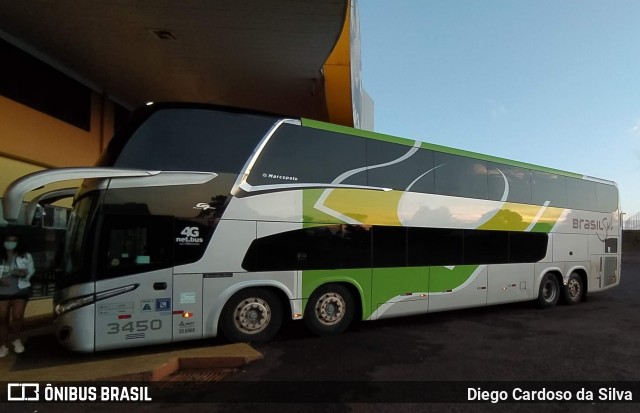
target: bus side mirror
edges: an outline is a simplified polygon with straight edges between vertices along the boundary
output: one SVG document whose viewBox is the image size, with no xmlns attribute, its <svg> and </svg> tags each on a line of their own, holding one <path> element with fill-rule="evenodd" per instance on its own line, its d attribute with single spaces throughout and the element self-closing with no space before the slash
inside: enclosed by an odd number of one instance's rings
<svg viewBox="0 0 640 413">
<path fill-rule="evenodd" d="M 36 204 L 32 211 L 28 209 L 28 213 L 31 213 L 33 214 L 30 220 L 31 221 L 28 220 L 30 214 L 27 217 L 27 222 L 29 222 L 31 226 L 36 227 L 41 227 L 42 223 L 45 213 L 44 209 L 40 204 Z"/>
</svg>

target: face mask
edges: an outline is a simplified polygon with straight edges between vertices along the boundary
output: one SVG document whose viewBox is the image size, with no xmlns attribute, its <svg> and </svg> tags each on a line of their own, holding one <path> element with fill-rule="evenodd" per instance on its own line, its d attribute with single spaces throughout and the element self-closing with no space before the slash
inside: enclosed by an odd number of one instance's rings
<svg viewBox="0 0 640 413">
<path fill-rule="evenodd" d="M 17 244 L 17 242 L 13 241 L 5 241 L 4 244 L 4 248 L 7 250 L 13 250 L 16 248 Z"/>
</svg>

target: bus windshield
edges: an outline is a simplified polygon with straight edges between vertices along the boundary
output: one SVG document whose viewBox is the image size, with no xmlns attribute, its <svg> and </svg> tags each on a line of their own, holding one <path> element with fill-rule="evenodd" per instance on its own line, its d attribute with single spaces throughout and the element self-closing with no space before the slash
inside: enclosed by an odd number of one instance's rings
<svg viewBox="0 0 640 413">
<path fill-rule="evenodd" d="M 90 232 L 89 228 L 91 219 L 98 196 L 98 192 L 93 192 L 86 196 L 76 203 L 71 215 L 68 227 L 68 232 L 65 250 L 65 260 L 64 271 L 57 281 L 59 289 L 69 285 L 91 279 L 91 275 L 87 257 L 88 247 L 87 242 L 93 238 L 88 236 Z"/>
<path fill-rule="evenodd" d="M 239 173 L 255 148 L 278 118 L 269 116 L 240 114 L 225 111 L 196 108 L 181 108 L 170 107 L 156 109 L 146 116 L 134 131 L 126 130 L 116 135 L 99 161 L 97 166 L 113 166 L 123 168 L 135 168 L 153 170 L 178 171 L 207 171 L 219 173 Z"/>
</svg>

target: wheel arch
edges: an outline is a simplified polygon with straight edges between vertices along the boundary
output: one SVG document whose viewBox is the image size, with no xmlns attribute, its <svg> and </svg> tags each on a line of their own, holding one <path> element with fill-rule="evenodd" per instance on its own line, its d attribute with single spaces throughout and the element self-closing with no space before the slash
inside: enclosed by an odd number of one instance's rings
<svg viewBox="0 0 640 413">
<path fill-rule="evenodd" d="M 586 268 L 581 265 L 572 267 L 567 271 L 565 276 L 563 285 L 565 285 L 569 278 L 572 273 L 576 273 L 581 279 L 583 284 L 584 289 L 583 298 L 588 292 L 589 287 L 588 280 L 588 274 Z"/>
<path fill-rule="evenodd" d="M 540 286 L 543 279 L 547 274 L 553 274 L 556 278 L 560 287 L 564 286 L 565 284 L 563 277 L 563 271 L 558 267 L 548 267 L 538 273 L 535 280 L 534 289 L 534 299 L 538 299 L 540 290 Z"/>
<path fill-rule="evenodd" d="M 256 280 L 254 281 L 246 281 L 231 285 L 220 294 L 218 298 L 210 308 L 204 322 L 206 323 L 204 327 L 206 332 L 212 334 L 206 334 L 205 336 L 217 337 L 219 334 L 219 324 L 222 313 L 228 301 L 235 295 L 244 290 L 255 288 L 259 288 L 272 291 L 280 300 L 286 315 L 286 310 L 289 309 L 289 317 L 294 312 L 293 304 L 294 296 L 291 290 L 284 284 L 278 281 L 272 280 Z M 213 330 L 206 331 L 207 327 Z"/>
<path fill-rule="evenodd" d="M 306 308 L 310 298 L 316 290 L 326 285 L 333 284 L 338 284 L 347 288 L 352 295 L 353 299 L 357 301 L 356 306 L 357 313 L 354 316 L 354 320 L 362 320 L 367 311 L 367 307 L 368 303 L 365 296 L 362 286 L 356 280 L 352 279 L 338 278 L 334 279 L 330 278 L 324 278 L 310 285 L 309 288 L 304 288 L 308 292 L 302 301 L 302 314 L 305 314 Z"/>
</svg>

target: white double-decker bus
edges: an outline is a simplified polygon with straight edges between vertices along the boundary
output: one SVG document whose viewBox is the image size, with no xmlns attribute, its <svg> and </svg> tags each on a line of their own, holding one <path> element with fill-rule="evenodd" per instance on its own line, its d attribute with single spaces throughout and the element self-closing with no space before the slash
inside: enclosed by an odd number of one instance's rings
<svg viewBox="0 0 640 413">
<path fill-rule="evenodd" d="M 8 188 L 3 197 L 5 220 L 15 220 L 26 192 L 53 182 L 81 178 L 86 179 L 76 193 L 68 230 L 64 270 L 55 300 L 57 338 L 66 348 L 85 352 L 225 335 L 230 341 L 264 341 L 273 338 L 285 318 L 302 319 L 318 335 L 343 332 L 355 318 L 367 320 L 536 299 L 541 307 L 553 307 L 559 300 L 576 305 L 587 294 L 612 288 L 620 282 L 621 221 L 617 187 L 613 182 L 505 159 L 303 119 L 294 119 L 197 104 L 154 104 L 138 111 L 128 126 L 115 136 L 95 167 L 53 169 L 23 177 Z"/>
</svg>

